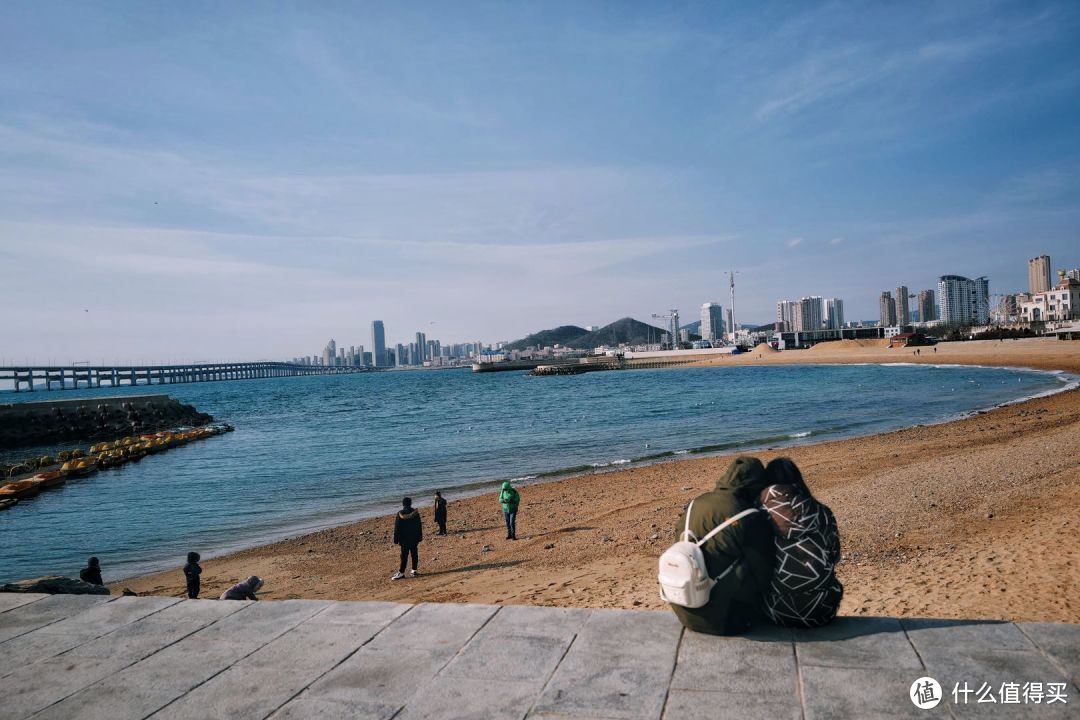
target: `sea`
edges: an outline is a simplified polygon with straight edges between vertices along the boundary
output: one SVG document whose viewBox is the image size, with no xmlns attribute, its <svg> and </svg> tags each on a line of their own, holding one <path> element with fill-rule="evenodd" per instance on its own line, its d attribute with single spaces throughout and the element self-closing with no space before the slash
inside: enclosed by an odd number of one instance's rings
<svg viewBox="0 0 1080 720">
<path fill-rule="evenodd" d="M 437 488 L 449 499 L 492 489 L 506 479 L 521 484 L 697 455 L 747 451 L 870 434 L 914 425 L 940 422 L 1013 401 L 1066 388 L 1078 379 L 1062 373 L 980 367 L 936 366 L 919 364 L 697 368 L 603 372 L 574 376 L 532 377 L 520 372 L 474 374 L 467 370 L 400 371 L 59 392 L 0 392 L 0 403 L 63 398 L 166 393 L 236 427 L 235 432 L 199 441 L 70 482 L 0 513 L 0 582 L 49 574 L 75 576 L 89 555 L 98 556 L 108 581 L 181 566 L 188 551 L 199 551 L 204 558 L 391 511 L 408 494 L 424 506 Z M 62 445 L 0 453 L 0 463 L 58 451 Z"/>
</svg>

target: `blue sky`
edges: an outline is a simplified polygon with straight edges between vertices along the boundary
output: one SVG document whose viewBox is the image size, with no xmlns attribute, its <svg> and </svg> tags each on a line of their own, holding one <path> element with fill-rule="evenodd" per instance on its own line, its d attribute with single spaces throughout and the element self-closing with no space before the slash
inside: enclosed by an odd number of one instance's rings
<svg viewBox="0 0 1080 720">
<path fill-rule="evenodd" d="M 370 319 L 384 319 L 388 342 L 404 341 L 418 329 L 448 341 L 511 339 L 559 324 L 598 324 L 675 307 L 692 320 L 705 300 L 727 301 L 724 269 L 739 269 L 737 315 L 750 323 L 772 320 L 776 300 L 811 294 L 844 297 L 848 319 L 875 318 L 881 289 L 933 287 L 938 274 L 988 275 L 992 293 L 1025 290 L 1027 258 L 1046 252 L 1056 268 L 1080 266 L 1080 5 L 1073 3 L 325 3 L 10 3 L 4 4 L 0 46 L 0 273 L 6 299 L 0 361 L 154 360 L 282 357 L 317 352 L 331 335 L 341 344 L 370 344 Z"/>
</svg>

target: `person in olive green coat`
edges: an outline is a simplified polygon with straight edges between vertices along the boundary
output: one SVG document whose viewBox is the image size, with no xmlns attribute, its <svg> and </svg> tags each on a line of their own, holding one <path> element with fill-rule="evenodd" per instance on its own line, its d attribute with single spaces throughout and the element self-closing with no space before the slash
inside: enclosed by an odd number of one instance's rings
<svg viewBox="0 0 1080 720">
<path fill-rule="evenodd" d="M 719 580 L 712 590 L 708 604 L 699 608 L 689 608 L 676 605 L 671 606 L 680 621 L 686 628 L 699 632 L 718 635 L 736 634 L 748 630 L 756 620 L 762 619 L 761 608 L 772 578 L 774 553 L 772 531 L 765 513 L 758 512 L 742 519 L 723 530 L 703 545 L 702 549 L 709 575 L 714 579 L 734 564 L 734 569 Z M 700 539 L 726 520 L 746 509 L 755 507 L 758 496 L 768 483 L 762 463 L 757 458 L 741 456 L 735 459 L 723 477 L 718 480 L 715 489 L 694 499 L 689 528 Z M 685 510 L 676 528 L 680 535 L 685 526 Z"/>
</svg>

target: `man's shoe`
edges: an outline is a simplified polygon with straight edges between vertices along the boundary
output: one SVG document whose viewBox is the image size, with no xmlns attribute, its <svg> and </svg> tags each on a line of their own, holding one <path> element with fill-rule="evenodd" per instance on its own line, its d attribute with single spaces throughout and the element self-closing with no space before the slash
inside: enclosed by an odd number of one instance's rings
<svg viewBox="0 0 1080 720">
<path fill-rule="evenodd" d="M 410 572 L 410 576 L 415 577 L 419 574 L 418 573 L 416 569 L 412 569 Z"/>
<path fill-rule="evenodd" d="M 391 580 L 399 580 L 405 577 L 404 573 L 400 572 L 396 572 L 391 578 Z"/>
</svg>

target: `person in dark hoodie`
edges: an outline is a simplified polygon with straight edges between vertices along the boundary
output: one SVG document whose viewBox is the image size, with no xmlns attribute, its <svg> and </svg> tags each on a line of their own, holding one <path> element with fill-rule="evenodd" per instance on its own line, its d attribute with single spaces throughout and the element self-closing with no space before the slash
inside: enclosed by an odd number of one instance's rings
<svg viewBox="0 0 1080 720">
<path fill-rule="evenodd" d="M 186 580 L 188 599 L 197 599 L 200 592 L 201 576 L 202 567 L 198 564 L 201 558 L 199 553 L 190 551 L 187 555 L 187 563 L 183 569 Z"/>
<path fill-rule="evenodd" d="M 87 562 L 87 567 L 82 569 L 79 575 L 81 580 L 85 582 L 100 586 L 104 585 L 101 573 L 99 559 L 91 555 Z"/>
<path fill-rule="evenodd" d="M 418 546 L 422 539 L 422 522 L 418 511 L 412 507 L 412 499 L 406 496 L 402 502 L 402 509 L 395 517 L 393 543 L 400 546 L 400 560 L 399 571 L 390 579 L 397 580 L 404 578 L 407 561 L 411 555 L 412 565 L 411 576 L 416 576 L 418 572 Z"/>
<path fill-rule="evenodd" d="M 773 539 L 768 520 L 762 512 L 756 512 L 725 528 L 701 547 L 710 578 L 720 578 L 711 591 L 708 603 L 700 608 L 690 608 L 672 604 L 673 611 L 686 628 L 699 632 L 717 635 L 737 634 L 748 630 L 756 620 L 763 619 L 762 608 L 764 594 L 768 591 L 773 569 Z M 757 458 L 741 456 L 736 458 L 713 490 L 693 499 L 689 528 L 696 537 L 702 538 L 725 521 L 743 511 L 755 507 L 760 493 L 767 484 L 764 466 Z M 682 533 L 686 521 L 685 510 L 676 528 Z"/>
<path fill-rule="evenodd" d="M 220 600 L 248 600 L 257 601 L 256 592 L 263 586 L 263 582 L 258 576 L 250 576 L 249 578 L 231 587 L 220 596 Z"/>
<path fill-rule="evenodd" d="M 836 577 L 835 569 L 840 557 L 840 540 L 836 521 L 829 508 L 814 498 L 795 463 L 788 458 L 778 458 L 769 463 L 766 472 L 769 484 L 760 492 L 760 502 L 767 513 L 774 533 L 775 570 L 764 604 L 764 611 L 773 623 L 787 627 L 818 627 L 831 622 L 837 614 L 843 594 L 843 587 Z"/>
<path fill-rule="evenodd" d="M 447 535 L 446 527 L 447 517 L 447 502 L 440 492 L 436 490 L 434 504 L 434 519 L 439 528 L 438 535 Z"/>
</svg>

